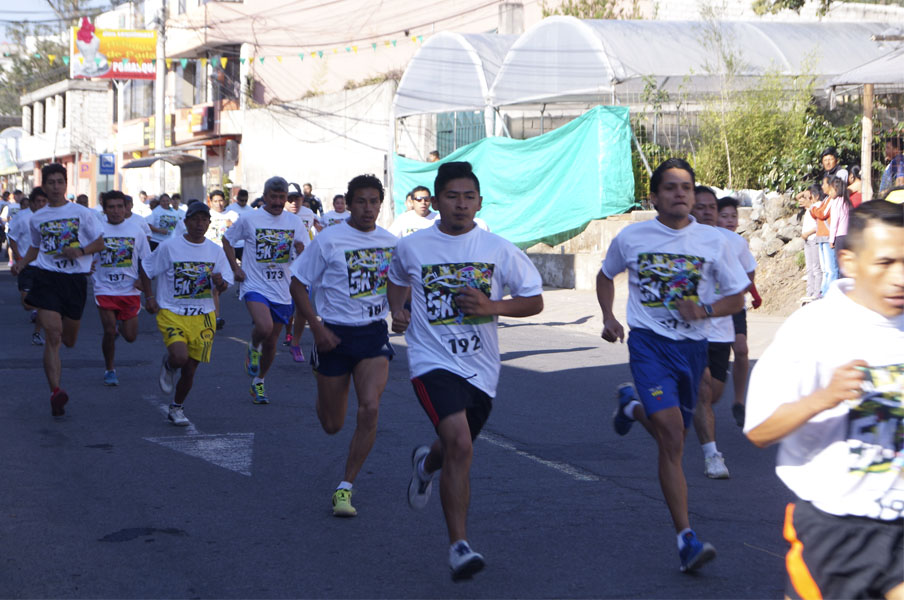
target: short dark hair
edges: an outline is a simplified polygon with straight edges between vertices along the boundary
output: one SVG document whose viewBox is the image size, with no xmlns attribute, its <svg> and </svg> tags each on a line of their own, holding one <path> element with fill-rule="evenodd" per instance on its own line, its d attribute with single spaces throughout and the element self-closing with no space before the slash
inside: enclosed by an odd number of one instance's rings
<svg viewBox="0 0 904 600">
<path fill-rule="evenodd" d="M 50 175 L 55 174 L 60 174 L 63 176 L 64 180 L 68 182 L 68 177 L 66 168 L 62 164 L 58 163 L 50 163 L 41 167 L 41 173 L 42 181 L 45 181 Z"/>
<path fill-rule="evenodd" d="M 243 189 L 239 189 L 236 195 L 236 197 L 248 197 L 249 194 L 247 190 Z"/>
<path fill-rule="evenodd" d="M 736 209 L 740 206 L 740 202 L 738 199 L 731 196 L 725 196 L 727 197 L 717 198 L 717 207 L 719 211 L 720 211 L 727 207 L 732 207 Z"/>
<path fill-rule="evenodd" d="M 47 199 L 47 195 L 40 186 L 36 186 L 38 187 L 33 188 L 29 194 L 28 198 L 30 202 L 34 201 L 38 196 L 45 197 L 43 198 Z"/>
<path fill-rule="evenodd" d="M 180 193 L 175 193 L 171 195 L 171 199 L 181 201 L 182 198 Z"/>
<path fill-rule="evenodd" d="M 662 162 L 653 172 L 650 179 L 650 193 L 654 194 L 658 192 L 659 187 L 662 181 L 665 171 L 672 169 L 678 169 L 687 171 L 691 176 L 693 182 L 695 182 L 695 173 L 693 169 L 687 161 L 683 159 L 673 157 Z"/>
<path fill-rule="evenodd" d="M 828 146 L 830 147 L 825 148 L 820 155 L 820 159 L 828 155 L 835 156 L 837 159 L 838 155 L 837 149 L 833 146 Z"/>
<path fill-rule="evenodd" d="M 345 195 L 343 194 L 337 194 L 332 198 L 333 202 L 339 198 L 345 199 Z"/>
<path fill-rule="evenodd" d="M 125 207 L 126 201 L 126 197 L 121 191 L 117 190 L 112 190 L 107 192 L 102 193 L 100 198 L 102 207 L 106 209 L 107 202 L 111 200 L 122 199 Z"/>
<path fill-rule="evenodd" d="M 171 196 L 168 194 L 164 192 L 165 193 L 162 193 L 157 197 L 158 203 L 160 200 L 161 202 L 164 197 L 168 199 L 171 199 Z"/>
<path fill-rule="evenodd" d="M 434 184 L 434 189 L 437 196 L 442 192 L 451 180 L 464 178 L 469 179 L 474 182 L 477 192 L 480 193 L 480 184 L 476 175 L 470 162 L 464 161 L 455 161 L 441 164 L 438 169 Z"/>
<path fill-rule="evenodd" d="M 432 196 L 430 189 L 425 186 L 420 185 L 415 187 L 411 190 L 410 195 L 413 197 L 416 192 L 422 191 Z"/>
<path fill-rule="evenodd" d="M 893 135 L 887 138 L 886 142 L 892 145 L 895 149 L 902 150 L 902 142 L 900 136 Z"/>
<path fill-rule="evenodd" d="M 846 248 L 856 251 L 863 247 L 863 233 L 871 223 L 879 223 L 894 227 L 904 228 L 904 206 L 883 200 L 874 200 L 869 202 L 865 202 L 850 212 L 847 236 L 845 243 Z"/>
<path fill-rule="evenodd" d="M 209 197 L 211 198 L 215 196 L 219 196 L 225 199 L 225 195 L 223 191 L 219 189 L 214 189 L 209 193 Z"/>
<path fill-rule="evenodd" d="M 862 178 L 861 173 L 861 169 L 859 165 L 854 165 L 849 168 L 849 176 L 850 176 L 857 180 L 861 180 Z"/>
<path fill-rule="evenodd" d="M 713 189 L 708 186 L 702 185 L 696 185 L 694 189 L 694 193 L 695 195 L 704 193 L 708 193 L 714 196 L 712 197 L 717 197 L 717 195 Z"/>
<path fill-rule="evenodd" d="M 370 188 L 378 190 L 381 202 L 383 201 L 385 192 L 381 181 L 375 175 L 369 174 L 363 174 L 355 177 L 349 181 L 347 191 L 345 195 L 346 199 L 350 204 L 354 199 L 354 194 L 357 190 Z"/>
</svg>

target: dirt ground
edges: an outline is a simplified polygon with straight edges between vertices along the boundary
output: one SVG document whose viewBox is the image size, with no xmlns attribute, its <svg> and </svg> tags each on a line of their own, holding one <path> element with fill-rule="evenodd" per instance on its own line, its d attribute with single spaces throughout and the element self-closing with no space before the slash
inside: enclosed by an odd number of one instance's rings
<svg viewBox="0 0 904 600">
<path fill-rule="evenodd" d="M 788 316 L 801 306 L 800 299 L 806 294 L 805 269 L 797 266 L 795 258 L 780 258 L 778 256 L 760 259 L 756 274 L 756 286 L 763 300 L 763 305 L 757 311 L 776 316 Z"/>
</svg>

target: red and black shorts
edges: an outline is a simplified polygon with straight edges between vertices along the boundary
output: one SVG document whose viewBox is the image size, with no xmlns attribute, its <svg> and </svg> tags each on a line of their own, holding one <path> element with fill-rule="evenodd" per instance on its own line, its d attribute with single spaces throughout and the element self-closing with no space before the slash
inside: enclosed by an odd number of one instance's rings
<svg viewBox="0 0 904 600">
<path fill-rule="evenodd" d="M 904 520 L 887 521 L 855 516 L 837 516 L 823 512 L 807 501 L 798 500 L 787 505 L 783 536 L 792 545 L 786 557 L 787 580 L 786 595 L 791 598 L 805 600 L 820 598 L 881 598 L 904 581 Z"/>
<path fill-rule="evenodd" d="M 486 422 L 492 409 L 492 398 L 463 377 L 443 369 L 436 369 L 411 379 L 416 396 L 436 429 L 443 419 L 458 412 L 465 411 L 472 439 L 476 439 Z"/>
</svg>

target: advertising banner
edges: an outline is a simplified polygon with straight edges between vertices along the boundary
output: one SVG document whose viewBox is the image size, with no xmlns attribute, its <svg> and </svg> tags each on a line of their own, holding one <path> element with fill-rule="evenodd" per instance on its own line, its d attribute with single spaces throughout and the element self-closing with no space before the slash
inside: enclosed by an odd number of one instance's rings
<svg viewBox="0 0 904 600">
<path fill-rule="evenodd" d="M 87 18 L 83 18 L 80 27 L 71 28 L 70 57 L 70 78 L 77 79 L 97 78 L 102 79 L 137 79 L 154 80 L 156 72 L 155 58 L 156 54 L 157 31 L 147 30 L 96 29 Z"/>
</svg>

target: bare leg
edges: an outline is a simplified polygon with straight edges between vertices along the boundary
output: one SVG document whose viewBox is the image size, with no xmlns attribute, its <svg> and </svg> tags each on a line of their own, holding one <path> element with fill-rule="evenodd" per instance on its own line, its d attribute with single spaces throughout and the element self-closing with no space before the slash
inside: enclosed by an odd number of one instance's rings
<svg viewBox="0 0 904 600">
<path fill-rule="evenodd" d="M 251 338 L 251 342 L 254 347 L 261 347 L 260 373 L 258 377 L 264 378 L 275 357 L 279 334 L 282 326 L 273 322 L 269 307 L 264 303 L 253 301 L 247 301 L 246 305 L 253 321 L 253 326 Z"/>
<path fill-rule="evenodd" d="M 62 341 L 62 316 L 58 313 L 43 309 L 38 309 L 38 322 L 45 333 L 45 341 L 43 357 L 43 363 L 46 379 L 52 392 L 59 387 L 61 374 L 61 363 L 59 354 Z"/>
<path fill-rule="evenodd" d="M 677 533 L 689 528 L 687 486 L 682 467 L 682 459 L 685 430 L 680 408 L 672 407 L 654 413 L 650 418 L 659 450 L 659 466 L 658 470 L 661 488 L 672 518 Z"/>
<path fill-rule="evenodd" d="M 440 477 L 440 496 L 449 536 L 450 543 L 467 538 L 466 525 L 470 499 L 470 481 L 469 476 L 473 453 L 472 442 L 465 411 L 462 411 L 448 416 L 441 421 L 437 429 L 442 447 L 442 471 Z M 428 458 L 433 455 L 433 450 Z"/>
<path fill-rule="evenodd" d="M 374 444 L 377 428 L 380 398 L 388 379 L 388 358 L 381 356 L 362 360 L 355 367 L 353 375 L 358 403 L 355 432 L 351 440 L 345 472 L 344 480 L 352 483 L 362 467 Z"/>
<path fill-rule="evenodd" d="M 743 334 L 737 334 L 733 345 L 734 355 L 733 373 L 734 396 L 734 403 L 744 405 L 746 396 L 747 382 L 749 367 L 749 353 L 747 341 L 747 336 Z"/>
<path fill-rule="evenodd" d="M 102 349 L 105 365 L 105 369 L 109 371 L 114 370 L 116 327 L 115 311 L 98 308 L 101 323 L 103 328 L 102 345 Z"/>
<path fill-rule="evenodd" d="M 715 421 L 713 409 L 712 385 L 713 379 L 708 368 L 706 368 L 700 382 L 698 394 L 698 399 L 693 418 L 694 426 L 700 445 L 710 442 L 715 441 Z"/>
</svg>

